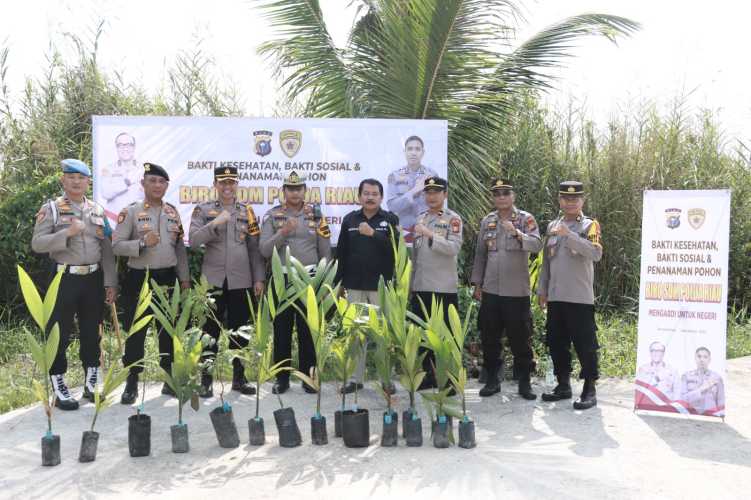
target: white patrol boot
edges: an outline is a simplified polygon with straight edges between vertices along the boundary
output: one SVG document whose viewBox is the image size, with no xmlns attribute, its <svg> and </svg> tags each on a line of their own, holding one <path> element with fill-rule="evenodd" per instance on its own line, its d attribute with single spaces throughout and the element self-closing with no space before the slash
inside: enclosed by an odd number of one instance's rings
<svg viewBox="0 0 751 500">
<path fill-rule="evenodd" d="M 101 371 L 99 367 L 90 367 L 86 368 L 85 381 L 84 388 L 83 397 L 90 400 L 91 402 L 95 402 L 95 392 L 100 391 L 99 385 L 101 378 Z"/>
<path fill-rule="evenodd" d="M 55 406 L 60 408 L 62 410 L 75 410 L 79 408 L 79 404 L 77 400 L 74 399 L 64 381 L 62 373 L 57 375 L 51 375 L 50 377 L 54 393 L 56 397 L 55 400 Z"/>
</svg>

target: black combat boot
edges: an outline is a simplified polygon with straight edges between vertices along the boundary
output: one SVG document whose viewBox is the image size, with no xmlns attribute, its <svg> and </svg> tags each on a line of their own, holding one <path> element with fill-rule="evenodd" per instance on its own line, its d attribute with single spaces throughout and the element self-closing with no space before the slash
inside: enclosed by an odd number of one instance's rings
<svg viewBox="0 0 751 500">
<path fill-rule="evenodd" d="M 486 381 L 484 387 L 480 389 L 479 394 L 482 397 L 488 397 L 501 392 L 501 386 L 500 381 L 498 375 L 498 368 L 496 367 L 494 368 L 488 367 L 486 371 L 487 376 Z"/>
<path fill-rule="evenodd" d="M 250 395 L 256 394 L 256 388 L 249 384 L 244 375 L 244 368 L 240 360 L 236 359 L 233 362 L 233 375 L 232 390 L 238 391 L 243 394 Z"/>
<path fill-rule="evenodd" d="M 477 381 L 481 384 L 486 384 L 488 381 L 488 370 L 484 364 L 480 369 L 480 373 Z M 504 377 L 505 361 L 501 359 L 497 362 L 499 363 L 498 368 L 496 371 L 496 378 L 500 384 L 501 379 Z"/>
<path fill-rule="evenodd" d="M 138 373 L 130 372 L 126 380 L 126 385 L 121 397 L 121 404 L 133 404 L 138 396 L 138 381 L 139 377 Z"/>
<path fill-rule="evenodd" d="M 589 409 L 597 405 L 595 382 L 595 379 L 585 379 L 585 380 L 580 398 L 573 403 L 573 408 L 579 410 L 584 410 Z"/>
<path fill-rule="evenodd" d="M 519 376 L 518 388 L 518 392 L 524 399 L 529 400 L 535 400 L 537 396 L 532 390 L 531 383 L 530 374 L 528 371 L 524 372 L 520 371 Z"/>
<path fill-rule="evenodd" d="M 570 382 L 570 378 L 569 374 L 564 376 L 557 376 L 558 384 L 551 393 L 542 393 L 542 401 L 550 402 L 559 401 L 565 399 L 570 399 L 572 396 L 572 392 Z"/>
<path fill-rule="evenodd" d="M 202 398 L 208 398 L 213 396 L 213 377 L 207 369 L 203 369 L 201 376 L 201 386 L 199 390 L 199 396 Z"/>
</svg>

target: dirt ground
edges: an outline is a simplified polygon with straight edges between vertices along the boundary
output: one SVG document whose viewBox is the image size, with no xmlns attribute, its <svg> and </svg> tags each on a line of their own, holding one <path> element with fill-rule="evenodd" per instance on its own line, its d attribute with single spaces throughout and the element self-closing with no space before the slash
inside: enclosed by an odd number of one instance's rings
<svg viewBox="0 0 751 500">
<path fill-rule="evenodd" d="M 45 430 L 45 418 L 39 405 L 0 415 L 0 498 L 131 498 L 153 496 L 185 499 L 234 494 L 239 498 L 350 499 L 367 497 L 396 499 L 481 498 L 588 498 L 592 499 L 633 498 L 749 498 L 751 487 L 751 357 L 728 362 L 726 421 L 633 413 L 633 389 L 630 380 L 602 380 L 598 387 L 598 408 L 584 412 L 572 411 L 571 402 L 559 403 L 528 402 L 515 395 L 515 383 L 505 382 L 502 395 L 480 401 L 476 380 L 469 391 L 469 408 L 477 426 L 477 449 L 435 449 L 426 431 L 423 448 L 408 448 L 401 439 L 397 448 L 380 448 L 380 417 L 385 405 L 371 387 L 360 392 L 360 405 L 371 411 L 371 447 L 349 450 L 333 433 L 333 413 L 339 403 L 332 385 L 323 388 L 324 415 L 328 417 L 329 445 L 313 446 L 310 442 L 310 420 L 316 400 L 295 384 L 284 397 L 285 404 L 294 407 L 305 443 L 294 449 L 279 448 L 272 413 L 279 406 L 268 385 L 262 393 L 262 415 L 266 422 L 267 444 L 261 447 L 248 447 L 247 420 L 254 415 L 254 398 L 229 394 L 241 436 L 241 448 L 226 450 L 218 446 L 207 412 L 217 404 L 218 397 L 204 401 L 196 414 L 186 406 L 191 451 L 181 455 L 171 453 L 169 426 L 177 421 L 176 401 L 160 395 L 157 383 L 148 390 L 145 408 L 152 418 L 152 455 L 146 458 L 130 458 L 127 443 L 127 418 L 134 410 L 118 403 L 101 415 L 96 428 L 101 434 L 96 462 L 83 464 L 77 461 L 81 432 L 89 427 L 94 406 L 85 403 L 78 411 L 54 413 L 54 432 L 61 435 L 62 464 L 56 467 L 41 467 L 40 440 Z M 406 405 L 406 394 L 400 389 L 399 411 Z M 535 383 L 538 394 L 544 388 Z"/>
</svg>

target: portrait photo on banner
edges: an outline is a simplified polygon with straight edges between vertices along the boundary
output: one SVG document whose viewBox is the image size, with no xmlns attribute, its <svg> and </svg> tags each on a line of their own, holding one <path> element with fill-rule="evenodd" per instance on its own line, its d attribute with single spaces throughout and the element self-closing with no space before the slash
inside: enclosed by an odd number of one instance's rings
<svg viewBox="0 0 751 500">
<path fill-rule="evenodd" d="M 283 201 L 282 180 L 293 171 L 306 181 L 305 201 L 317 207 L 330 226 L 332 243 L 337 241 L 341 220 L 348 212 L 358 209 L 358 187 L 361 179 L 376 178 L 384 185 L 382 208 L 396 213 L 408 241 L 417 215 L 426 208 L 422 183 L 430 176 L 447 177 L 447 122 L 443 120 L 361 119 L 275 119 L 251 118 L 119 116 L 94 116 L 92 120 L 93 134 L 93 198 L 103 205 L 113 224 L 120 210 L 143 197 L 141 182 L 144 162 L 152 162 L 163 166 L 169 172 L 170 184 L 164 199 L 177 207 L 183 220 L 190 220 L 191 211 L 196 204 L 216 199 L 213 178 L 214 169 L 225 165 L 238 169 L 238 201 L 251 204 L 259 217 Z"/>
<path fill-rule="evenodd" d="M 644 198 L 638 336 L 637 368 L 635 379 L 635 409 L 718 417 L 725 417 L 725 385 L 728 251 L 729 240 L 730 192 L 726 190 L 646 191 Z"/>
</svg>

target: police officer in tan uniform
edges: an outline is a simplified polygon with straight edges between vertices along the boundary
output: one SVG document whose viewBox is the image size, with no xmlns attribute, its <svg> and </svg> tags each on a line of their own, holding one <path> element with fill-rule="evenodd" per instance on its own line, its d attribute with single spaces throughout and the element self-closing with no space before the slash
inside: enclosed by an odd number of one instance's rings
<svg viewBox="0 0 751 500">
<path fill-rule="evenodd" d="M 104 199 L 109 210 L 116 212 L 133 202 L 143 198 L 143 190 L 139 182 L 142 176 L 142 167 L 135 158 L 136 138 L 127 132 L 121 132 L 115 138 L 115 143 L 118 159 L 113 163 L 103 168 L 98 175 L 98 185 L 99 193 Z"/>
<path fill-rule="evenodd" d="M 448 180 L 435 176 L 431 176 L 424 180 L 425 199 L 429 209 L 418 215 L 414 230 L 415 236 L 412 255 L 413 269 L 411 284 L 412 298 L 410 307 L 411 311 L 420 317 L 424 317 L 421 301 L 429 313 L 433 300 L 442 303 L 445 322 L 448 326 L 448 307 L 452 304 L 458 309 L 458 284 L 457 257 L 462 245 L 462 219 L 456 212 L 444 207 L 447 198 Z M 421 390 L 437 386 L 432 367 L 436 360 L 429 350 L 423 361 L 423 367 L 427 374 L 420 387 Z"/>
<path fill-rule="evenodd" d="M 711 361 L 711 352 L 705 347 L 700 347 L 695 350 L 696 369 L 685 373 L 681 378 L 680 399 L 685 401 L 700 414 L 712 415 L 717 414 L 724 414 L 725 401 L 724 384 L 722 377 L 717 373 L 708 368 Z"/>
<path fill-rule="evenodd" d="M 186 248 L 183 239 L 184 232 L 180 216 L 175 207 L 163 200 L 169 184 L 169 177 L 164 167 L 151 163 L 144 163 L 144 174 L 141 182 L 146 199 L 131 204 L 120 212 L 113 238 L 113 248 L 115 255 L 128 257 L 126 276 L 122 295 L 124 303 L 124 324 L 126 329 L 130 328 L 142 285 L 148 271 L 149 278 L 161 286 L 172 287 L 178 278 L 182 289 L 190 288 L 190 280 Z M 122 365 L 127 366 L 143 359 L 146 327 L 131 334 L 126 341 Z M 160 366 L 170 373 L 173 355 L 173 343 L 168 333 L 159 325 L 157 329 L 160 355 Z M 123 404 L 133 404 L 138 394 L 138 377 L 144 368 L 136 366 L 131 368 L 121 400 Z M 175 396 L 173 390 L 165 383 L 162 389 L 163 394 Z"/>
<path fill-rule="evenodd" d="M 423 188 L 425 178 L 438 176 L 434 170 L 422 164 L 425 151 L 423 140 L 418 136 L 409 136 L 405 142 L 405 157 L 407 162 L 405 166 L 390 173 L 387 183 L 387 203 L 388 209 L 397 215 L 403 228 L 408 231 L 412 232 L 418 215 L 427 209 Z"/>
<path fill-rule="evenodd" d="M 222 324 L 232 331 L 236 331 L 242 326 L 248 324 L 250 317 L 248 298 L 256 297 L 263 292 L 265 277 L 265 264 L 259 250 L 260 228 L 252 207 L 248 204 L 238 202 L 236 196 L 238 185 L 237 167 L 217 167 L 214 172 L 214 186 L 217 192 L 217 200 L 196 205 L 192 215 L 189 233 L 190 244 L 192 248 L 205 247 L 201 272 L 213 287 L 222 293 L 215 296 L 216 306 L 215 316 L 219 323 L 212 318 L 208 319 L 205 330 L 213 338 L 218 341 Z M 245 394 L 255 394 L 255 388 L 247 382 L 241 362 L 234 358 L 232 389 Z M 213 395 L 211 375 L 206 369 L 202 374 L 200 397 L 209 397 Z M 238 349 L 247 345 L 247 339 L 237 335 L 230 335 L 229 349 Z M 216 355 L 218 345 L 214 343 L 210 349 L 213 356 L 204 356 L 204 360 L 209 359 Z"/>
<path fill-rule="evenodd" d="M 58 350 L 49 372 L 56 398 L 55 405 L 64 410 L 76 410 L 80 405 L 72 396 L 63 378 L 67 370 L 66 351 L 73 326 L 74 315 L 78 318 L 80 345 L 79 355 L 85 371 L 84 397 L 92 401 L 101 376 L 99 365 L 100 352 L 99 331 L 105 301 L 112 304 L 116 295 L 117 277 L 111 243 L 111 230 L 102 207 L 85 196 L 88 190 L 91 174 L 89 167 L 83 162 L 75 159 L 66 159 L 61 162 L 63 171 L 61 178 L 64 195 L 47 202 L 38 211 L 32 239 L 32 249 L 39 253 L 48 253 L 53 263 L 53 274 L 64 268 L 54 311 L 49 322 L 50 327 L 56 323 L 59 327 L 60 341 Z"/>
<path fill-rule="evenodd" d="M 665 344 L 660 341 L 656 341 L 651 343 L 649 347 L 650 355 L 650 362 L 642 365 L 638 368 L 636 378 L 648 384 L 658 390 L 670 400 L 679 398 L 678 390 L 679 378 L 676 370 L 666 363 L 664 359 L 666 348 Z"/>
<path fill-rule="evenodd" d="M 292 170 L 283 183 L 284 203 L 277 205 L 264 215 L 261 231 L 260 250 L 264 258 L 270 259 L 275 247 L 284 265 L 288 246 L 291 254 L 304 265 L 312 269 L 322 258 L 331 259 L 330 229 L 318 205 L 309 204 L 304 201 L 306 189 L 305 180 Z M 305 319 L 292 306 L 278 314 L 274 320 L 274 363 L 291 358 L 291 348 L 293 324 L 297 327 L 298 342 L 299 370 L 307 374 L 315 362 L 315 354 L 311 335 Z M 284 393 L 289 387 L 289 371 L 280 373 L 271 391 L 276 394 Z M 316 392 L 313 388 L 303 382 L 303 389 L 309 393 Z M 302 302 L 298 302 L 298 306 L 305 310 Z"/>
<path fill-rule="evenodd" d="M 532 321 L 530 303 L 529 255 L 540 251 L 542 245 L 537 224 L 532 214 L 519 209 L 514 205 L 515 195 L 509 179 L 494 179 L 491 185 L 496 210 L 487 215 L 481 222 L 476 245 L 471 281 L 474 286 L 474 298 L 481 301 L 479 320 L 483 347 L 484 365 L 488 372 L 487 384 L 479 391 L 481 396 L 488 397 L 501 391 L 498 375 L 502 353 L 502 336 L 505 330 L 514 358 L 514 366 L 519 372 L 518 392 L 524 399 L 533 400 L 537 397 L 532 391 L 530 376 L 535 366 L 531 343 L 532 331 Z"/>
<path fill-rule="evenodd" d="M 581 396 L 573 405 L 575 409 L 589 409 L 597 404 L 595 382 L 599 378 L 598 355 L 599 344 L 597 340 L 594 310 L 594 264 L 602 258 L 601 232 L 599 222 L 583 215 L 584 189 L 582 182 L 566 181 L 559 185 L 559 204 L 563 214 L 548 225 L 544 245 L 543 265 L 539 275 L 537 293 L 540 306 L 547 309 L 547 344 L 551 355 L 558 384 L 551 393 L 543 393 L 543 401 L 555 401 L 572 398 L 570 375 L 572 369 L 570 347 L 573 344 L 581 365 L 580 377 L 585 380 Z"/>
</svg>

